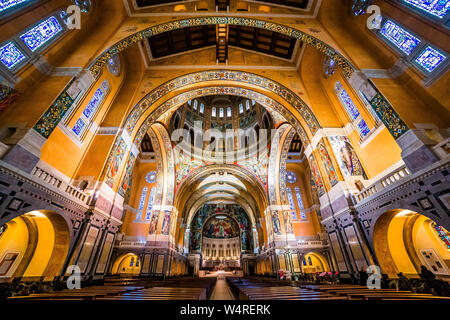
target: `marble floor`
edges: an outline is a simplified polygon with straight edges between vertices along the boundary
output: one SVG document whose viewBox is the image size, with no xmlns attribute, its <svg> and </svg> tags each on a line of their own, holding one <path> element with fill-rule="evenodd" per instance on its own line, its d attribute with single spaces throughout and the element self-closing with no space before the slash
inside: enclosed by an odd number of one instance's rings
<svg viewBox="0 0 450 320">
<path fill-rule="evenodd" d="M 214 273 L 207 276 L 217 276 L 217 280 L 216 285 L 210 298 L 210 300 L 234 300 L 234 297 L 227 283 L 226 278 L 228 276 L 232 276 L 232 273 L 228 273 L 219 271 L 219 272 Z"/>
</svg>

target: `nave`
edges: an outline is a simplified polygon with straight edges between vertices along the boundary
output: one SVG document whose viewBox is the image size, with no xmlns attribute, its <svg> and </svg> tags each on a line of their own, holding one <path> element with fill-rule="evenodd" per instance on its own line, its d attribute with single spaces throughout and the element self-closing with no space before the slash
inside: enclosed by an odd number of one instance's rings
<svg viewBox="0 0 450 320">
<path fill-rule="evenodd" d="M 194 278 L 187 277 L 165 280 L 148 280 L 133 278 L 106 278 L 103 285 L 87 287 L 77 290 L 66 289 L 61 291 L 10 297 L 9 300 L 30 300 L 34 301 L 65 300 L 141 301 L 152 300 L 300 300 L 305 301 L 354 300 L 450 300 L 450 297 L 437 296 L 427 293 L 416 292 L 395 288 L 370 289 L 369 287 L 354 284 L 322 283 L 315 281 L 292 281 L 254 277 L 241 278 L 229 276 L 225 277 L 220 274 L 216 277 Z"/>
</svg>

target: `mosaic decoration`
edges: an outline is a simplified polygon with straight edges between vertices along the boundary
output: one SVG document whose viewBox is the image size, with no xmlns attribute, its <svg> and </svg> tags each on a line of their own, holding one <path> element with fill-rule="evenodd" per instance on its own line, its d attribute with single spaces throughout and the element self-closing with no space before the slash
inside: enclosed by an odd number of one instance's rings
<svg viewBox="0 0 450 320">
<path fill-rule="evenodd" d="M 0 60 L 8 69 L 12 69 L 16 66 L 22 62 L 27 59 L 24 53 L 12 42 L 9 42 L 0 48 Z"/>
<path fill-rule="evenodd" d="M 367 9 L 373 2 L 373 0 L 353 0 L 352 9 L 352 13 L 356 16 L 365 14 Z"/>
<path fill-rule="evenodd" d="M 273 211 L 272 212 L 272 217 L 273 231 L 275 234 L 280 235 L 282 234 L 281 230 L 281 226 L 278 212 L 279 211 L 275 210 Z"/>
<path fill-rule="evenodd" d="M 342 172 L 344 176 L 350 177 L 351 176 L 362 176 L 366 179 L 367 177 L 362 166 L 358 157 L 354 149 L 351 144 L 350 140 L 345 136 L 328 136 L 329 140 L 333 150 L 335 156 Z"/>
<path fill-rule="evenodd" d="M 25 4 L 23 3 L 34 1 L 32 0 L 0 0 L 0 13 L 1 13 L 7 10 L 20 5 L 21 4 Z"/>
<path fill-rule="evenodd" d="M 256 111 L 252 111 L 247 115 L 246 116 L 239 119 L 239 126 L 241 129 L 245 129 L 253 125 L 257 120 L 257 116 Z"/>
<path fill-rule="evenodd" d="M 170 228 L 171 216 L 171 212 L 169 211 L 165 211 L 164 214 L 164 218 L 161 231 L 161 234 L 165 235 L 169 235 Z"/>
<path fill-rule="evenodd" d="M 415 60 L 416 63 L 427 71 L 429 72 L 433 72 L 443 61 L 447 59 L 446 55 L 445 55 L 434 49 L 430 46 L 427 46 L 420 54 Z"/>
<path fill-rule="evenodd" d="M 150 192 L 150 193 L 147 205 L 146 216 L 145 220 L 150 220 L 153 209 L 154 200 L 156 192 L 156 188 L 154 187 L 153 187 Z"/>
<path fill-rule="evenodd" d="M 292 216 L 292 219 L 297 220 L 297 217 L 295 205 L 293 198 L 292 189 L 289 187 L 287 187 L 286 190 L 288 200 Z"/>
<path fill-rule="evenodd" d="M 106 175 L 105 183 L 111 187 L 112 188 L 114 184 L 114 181 L 120 167 L 120 165 L 125 154 L 125 152 L 127 148 L 125 140 L 121 137 L 120 137 L 117 144 L 114 149 L 114 156 L 112 157 L 112 161 L 109 165 Z"/>
<path fill-rule="evenodd" d="M 294 172 L 290 171 L 286 171 L 286 181 L 291 184 L 296 182 L 296 176 Z"/>
<path fill-rule="evenodd" d="M 296 95 L 291 91 L 278 83 L 258 75 L 239 71 L 225 70 L 219 70 L 217 71 L 206 71 L 188 74 L 174 79 L 153 90 L 133 108 L 125 122 L 124 127 L 129 133 L 133 132 L 138 121 L 145 112 L 158 100 L 169 92 L 199 83 L 205 82 L 222 80 L 227 81 L 233 81 L 257 86 L 268 90 L 275 93 L 293 106 L 300 114 L 313 135 L 318 131 L 321 127 L 313 113 L 305 103 Z M 270 100 L 263 95 L 253 94 L 254 98 L 246 89 L 236 88 L 227 89 L 207 90 L 198 89 L 197 91 L 208 92 L 208 95 L 221 94 L 228 94 L 235 95 L 239 92 L 239 96 L 246 96 L 255 100 L 263 106 L 267 105 Z M 172 99 L 164 104 L 168 108 L 173 107 L 174 103 L 180 105 L 192 98 L 186 99 L 183 94 Z M 289 122 L 293 117 L 290 112 L 286 112 L 283 106 L 278 104 L 284 112 L 279 111 Z M 160 113 L 158 117 L 164 112 L 162 108 L 158 108 Z"/>
<path fill-rule="evenodd" d="M 252 155 L 243 161 L 239 161 L 239 165 L 245 168 L 256 176 L 265 187 L 267 183 L 268 160 L 267 157 L 263 156 L 259 157 L 256 154 Z"/>
<path fill-rule="evenodd" d="M 327 173 L 331 186 L 333 186 L 337 184 L 339 179 L 336 171 L 330 157 L 328 152 L 325 146 L 322 142 L 318 144 L 317 149 L 321 157 L 322 163 Z"/>
<path fill-rule="evenodd" d="M 145 181 L 148 183 L 152 184 L 152 183 L 156 182 L 157 174 L 157 172 L 155 171 L 150 171 L 145 177 Z"/>
<path fill-rule="evenodd" d="M 201 239 L 202 235 L 207 237 L 216 238 L 229 238 L 239 236 L 239 231 L 241 238 L 241 247 L 242 251 L 251 251 L 251 240 L 249 219 L 246 212 L 240 205 L 234 204 L 220 204 L 204 204 L 195 214 L 191 222 L 190 229 L 190 246 L 189 244 L 190 251 L 197 251 L 201 250 Z M 226 220 L 225 223 L 221 223 L 220 220 Z M 231 223 L 228 227 L 227 221 Z"/>
<path fill-rule="evenodd" d="M 449 10 L 450 6 L 450 0 L 403 0 L 403 2 L 411 5 L 421 10 L 422 11 L 432 15 L 439 18 L 444 18 Z"/>
<path fill-rule="evenodd" d="M 219 239 L 228 239 L 238 237 L 240 236 L 240 232 L 238 224 L 235 220 L 228 216 L 222 216 L 214 216 L 210 218 L 204 223 L 203 230 L 203 236 L 208 238 Z"/>
<path fill-rule="evenodd" d="M 288 202 L 286 189 L 286 168 L 287 158 L 291 144 L 296 132 L 293 128 L 290 128 L 288 133 L 283 144 L 283 146 L 281 152 L 279 170 L 279 190 L 281 199 L 281 203 L 286 203 Z"/>
<path fill-rule="evenodd" d="M 268 169 L 268 185 L 267 185 L 269 200 L 270 205 L 278 205 L 280 204 L 277 199 L 277 187 L 278 179 L 283 179 L 278 185 L 282 186 L 284 193 L 284 195 L 281 201 L 287 203 L 286 199 L 285 188 L 285 166 L 283 167 L 278 161 L 277 155 L 278 153 L 278 148 L 280 147 L 280 143 L 284 143 L 283 147 L 287 145 L 281 140 L 287 130 L 291 130 L 290 125 L 285 124 L 278 128 L 277 132 L 278 138 L 271 137 L 273 138 L 271 145 Z M 282 164 L 283 159 L 281 159 L 281 164 Z M 285 154 L 282 152 L 282 156 Z"/>
<path fill-rule="evenodd" d="M 73 132 L 78 136 L 80 135 L 84 128 L 85 128 L 86 124 L 82 119 L 78 119 L 76 123 L 72 129 Z"/>
<path fill-rule="evenodd" d="M 73 104 L 74 100 L 66 91 L 63 91 L 58 97 L 55 101 L 43 115 L 34 127 L 34 130 L 41 134 L 44 138 L 48 138 L 53 131 L 56 127 L 62 118 Z M 73 78 L 66 87 L 69 88 L 73 82 Z"/>
<path fill-rule="evenodd" d="M 101 103 L 104 99 L 106 95 L 109 90 L 109 82 L 106 80 L 104 80 L 101 85 L 99 89 L 97 89 L 93 96 L 86 107 L 83 112 L 83 115 L 88 119 L 90 119 L 92 115 L 96 112 Z"/>
<path fill-rule="evenodd" d="M 293 228 L 291 214 L 290 216 L 289 212 L 285 212 L 284 220 L 286 231 L 286 233 L 294 233 L 294 229 Z"/>
<path fill-rule="evenodd" d="M 416 37 L 411 34 L 406 30 L 391 20 L 387 19 L 380 30 L 380 34 L 396 47 L 400 50 L 407 55 L 410 55 L 413 50 L 418 46 L 421 41 Z"/>
<path fill-rule="evenodd" d="M 301 194 L 300 189 L 299 187 L 295 187 L 295 192 L 297 200 L 298 208 L 299 206 L 300 215 L 302 220 L 306 220 L 307 218 L 304 210 L 304 206 Z"/>
<path fill-rule="evenodd" d="M 53 16 L 43 21 L 36 26 L 32 28 L 28 31 L 20 36 L 22 40 L 32 52 L 34 52 L 46 44 L 56 36 L 64 30 L 56 18 Z"/>
<path fill-rule="evenodd" d="M 449 251 L 450 249 L 450 234 L 441 226 L 440 226 L 433 222 L 432 225 L 432 226 L 437 233 L 438 236 L 441 240 L 446 246 Z"/>
<path fill-rule="evenodd" d="M 122 182 L 118 191 L 119 194 L 124 197 L 128 190 L 130 190 L 131 186 L 132 178 L 132 174 L 134 163 L 137 157 L 133 154 L 131 152 L 127 162 L 124 178 L 123 176 Z"/>
<path fill-rule="evenodd" d="M 150 236 L 151 234 L 155 234 L 157 230 L 157 228 L 159 217 L 159 212 L 157 211 L 152 211 L 150 222 L 149 232 Z"/>
<path fill-rule="evenodd" d="M 385 124 L 386 127 L 394 138 L 396 139 L 405 133 L 408 129 L 407 125 L 403 121 L 392 107 L 388 101 L 378 92 L 374 98 L 369 102 L 381 121 Z"/>
<path fill-rule="evenodd" d="M 146 197 L 147 197 L 148 189 L 147 187 L 144 187 L 142 190 L 140 199 L 138 208 L 138 212 L 136 218 L 136 220 L 141 220 L 143 211 L 144 209 Z"/>
<path fill-rule="evenodd" d="M 152 36 L 169 31 L 187 27 L 207 25 L 214 25 L 221 24 L 247 26 L 264 29 L 280 33 L 293 38 L 298 39 L 304 43 L 313 47 L 328 56 L 333 58 L 338 66 L 342 68 L 344 74 L 349 78 L 354 70 L 349 61 L 331 47 L 318 39 L 301 31 L 285 26 L 266 21 L 249 18 L 235 17 L 198 17 L 174 21 L 154 26 L 138 32 L 127 37 L 115 44 L 105 51 L 90 65 L 89 69 L 95 78 L 99 76 L 108 60 L 114 55 L 124 50 L 138 42 Z"/>
<path fill-rule="evenodd" d="M 320 172 L 318 168 L 318 166 L 314 156 L 310 154 L 309 161 L 309 162 L 311 170 L 311 183 L 312 187 L 317 193 L 319 197 L 325 194 L 325 189 L 322 180 Z"/>
<path fill-rule="evenodd" d="M 4 84 L 0 83 L 0 111 L 4 110 L 7 108 L 14 102 L 18 95 L 18 92 L 12 88 Z"/>
<path fill-rule="evenodd" d="M 121 69 L 121 64 L 120 59 L 118 54 L 116 54 L 109 59 L 107 63 L 107 69 L 111 74 L 115 76 L 119 76 Z"/>
</svg>

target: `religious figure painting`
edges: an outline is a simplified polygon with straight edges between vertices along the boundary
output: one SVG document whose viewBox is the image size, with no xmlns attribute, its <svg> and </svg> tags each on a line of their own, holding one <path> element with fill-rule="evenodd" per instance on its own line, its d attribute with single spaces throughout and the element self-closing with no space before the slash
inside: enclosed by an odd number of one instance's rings
<svg viewBox="0 0 450 320">
<path fill-rule="evenodd" d="M 171 216 L 171 212 L 169 211 L 165 211 L 164 216 L 164 218 L 161 231 L 162 234 L 167 235 L 169 234 L 170 226 Z"/>
<path fill-rule="evenodd" d="M 116 149 L 114 154 L 113 159 L 109 166 L 106 176 L 106 182 L 111 188 L 114 184 L 114 179 L 117 174 L 119 170 L 120 165 L 124 156 L 126 149 L 126 143 L 124 139 L 120 138 Z"/>
<path fill-rule="evenodd" d="M 337 173 L 329 155 L 328 151 L 327 151 L 325 146 L 322 142 L 320 143 L 319 143 L 317 147 L 321 157 L 323 165 L 327 173 L 331 186 L 335 186 L 338 182 L 338 178 Z"/>
<path fill-rule="evenodd" d="M 342 172 L 346 176 L 362 176 L 366 179 L 367 177 L 355 151 L 352 146 L 350 141 L 348 137 L 342 136 L 330 136 L 329 139 L 333 150 Z"/>
<path fill-rule="evenodd" d="M 203 235 L 206 237 L 211 238 L 225 239 L 237 237 L 239 236 L 239 227 L 237 223 L 231 218 L 227 216 L 214 216 L 208 220 L 205 224 L 203 231 Z"/>
<path fill-rule="evenodd" d="M 278 212 L 276 210 L 272 212 L 273 229 L 275 234 L 281 234 L 281 226 L 279 217 Z"/>
</svg>

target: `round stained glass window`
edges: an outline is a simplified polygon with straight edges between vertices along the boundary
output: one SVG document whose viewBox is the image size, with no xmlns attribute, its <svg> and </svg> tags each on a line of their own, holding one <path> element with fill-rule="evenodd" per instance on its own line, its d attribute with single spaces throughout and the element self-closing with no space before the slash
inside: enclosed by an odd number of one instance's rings
<svg viewBox="0 0 450 320">
<path fill-rule="evenodd" d="M 146 182 L 151 183 L 157 182 L 156 181 L 157 174 L 156 171 L 152 171 L 148 173 L 145 178 Z"/>
<path fill-rule="evenodd" d="M 292 171 L 287 171 L 286 174 L 286 181 L 289 183 L 295 183 L 296 181 L 296 177 L 295 173 L 291 172 Z"/>
<path fill-rule="evenodd" d="M 120 59 L 118 55 L 116 54 L 109 59 L 107 63 L 107 68 L 110 73 L 115 76 L 118 76 L 120 73 L 121 68 Z"/>
</svg>

